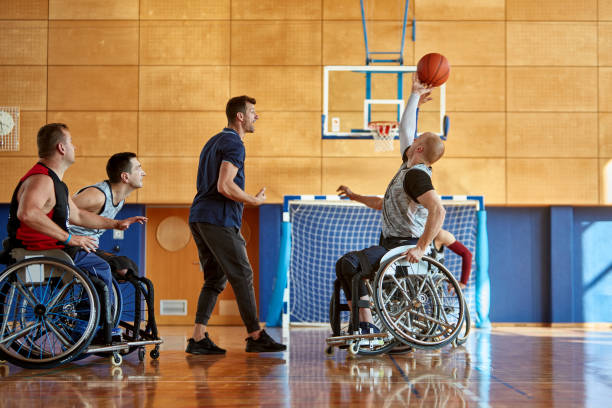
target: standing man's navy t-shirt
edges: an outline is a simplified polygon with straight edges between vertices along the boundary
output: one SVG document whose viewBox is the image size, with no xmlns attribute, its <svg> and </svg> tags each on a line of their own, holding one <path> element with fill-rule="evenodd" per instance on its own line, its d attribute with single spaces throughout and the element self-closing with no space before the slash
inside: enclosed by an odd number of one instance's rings
<svg viewBox="0 0 612 408">
<path fill-rule="evenodd" d="M 201 222 L 228 227 L 241 227 L 243 203 L 234 201 L 224 196 L 218 192 L 217 185 L 222 161 L 226 161 L 239 168 L 234 181 L 243 191 L 245 184 L 244 168 L 245 152 L 245 147 L 238 133 L 232 129 L 224 128 L 223 131 L 213 137 L 205 144 L 200 155 L 197 179 L 197 192 L 190 209 L 189 222 Z"/>
</svg>

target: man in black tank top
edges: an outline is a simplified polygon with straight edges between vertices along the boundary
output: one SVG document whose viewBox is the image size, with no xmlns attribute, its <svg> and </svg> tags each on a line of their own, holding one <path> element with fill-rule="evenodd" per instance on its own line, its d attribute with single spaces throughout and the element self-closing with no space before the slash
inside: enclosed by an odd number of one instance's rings
<svg viewBox="0 0 612 408">
<path fill-rule="evenodd" d="M 102 295 L 107 325 L 110 318 L 110 305 L 112 301 L 109 288 L 113 285 L 109 264 L 93 253 L 97 246 L 93 237 L 71 234 L 68 230 L 68 223 L 91 228 L 116 229 L 124 230 L 129 227 L 129 222 L 112 220 L 78 208 L 69 196 L 67 186 L 61 181 L 65 172 L 75 161 L 75 150 L 70 132 L 65 124 L 55 123 L 43 126 L 39 131 L 37 137 L 38 153 L 40 160 L 20 181 L 13 195 L 8 221 L 9 245 L 30 250 L 63 249 L 73 258 L 75 265 L 102 282 L 104 293 Z"/>
</svg>

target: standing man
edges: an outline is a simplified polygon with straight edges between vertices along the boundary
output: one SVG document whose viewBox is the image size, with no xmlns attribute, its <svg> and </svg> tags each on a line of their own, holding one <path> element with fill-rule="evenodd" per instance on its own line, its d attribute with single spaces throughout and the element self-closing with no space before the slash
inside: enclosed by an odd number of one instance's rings
<svg viewBox="0 0 612 408">
<path fill-rule="evenodd" d="M 197 180 L 197 193 L 191 206 L 189 220 L 190 228 L 196 244 L 205 281 L 199 296 L 193 337 L 188 340 L 186 352 L 193 354 L 223 354 L 227 351 L 215 345 L 209 337 L 206 327 L 215 305 L 218 296 L 224 289 L 228 279 L 234 291 L 240 314 L 247 331 L 246 352 L 276 352 L 286 350 L 286 346 L 275 341 L 260 327 L 253 284 L 253 272 L 247 256 L 245 241 L 240 232 L 244 203 L 259 206 L 266 200 L 264 187 L 254 197 L 244 192 L 245 180 L 244 170 L 245 148 L 243 141 L 245 134 L 254 132 L 254 124 L 258 117 L 255 111 L 255 99 L 245 95 L 229 99 L 226 107 L 227 127 L 209 140 L 203 148 L 200 156 Z"/>
</svg>

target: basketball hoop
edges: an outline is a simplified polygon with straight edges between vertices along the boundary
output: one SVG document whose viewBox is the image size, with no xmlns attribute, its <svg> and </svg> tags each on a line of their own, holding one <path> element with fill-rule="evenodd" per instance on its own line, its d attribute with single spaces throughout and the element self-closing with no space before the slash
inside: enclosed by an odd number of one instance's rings
<svg viewBox="0 0 612 408">
<path fill-rule="evenodd" d="M 392 151 L 394 147 L 393 146 L 393 142 L 398 130 L 399 126 L 399 122 L 389 121 L 376 121 L 368 123 L 368 127 L 373 131 L 372 135 L 374 140 L 374 148 L 375 152 Z"/>
</svg>

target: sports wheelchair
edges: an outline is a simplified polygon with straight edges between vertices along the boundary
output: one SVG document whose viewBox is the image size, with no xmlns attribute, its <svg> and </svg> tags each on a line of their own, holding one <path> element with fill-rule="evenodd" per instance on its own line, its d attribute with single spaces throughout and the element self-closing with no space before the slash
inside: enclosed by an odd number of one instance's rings
<svg viewBox="0 0 612 408">
<path fill-rule="evenodd" d="M 131 276 L 122 281 L 113 280 L 112 295 L 115 302 L 110 302 L 109 292 L 101 280 L 88 274 L 75 266 L 67 253 L 58 249 L 43 251 L 28 251 L 15 247 L 4 260 L 13 261 L 0 275 L 0 358 L 23 368 L 53 368 L 90 355 L 110 356 L 112 366 L 121 366 L 123 356 L 137 350 L 139 361 L 144 359 L 146 345 L 155 345 L 149 356 L 154 359 L 159 358 L 159 345 L 164 342 L 158 336 L 153 307 L 153 287 L 149 279 Z M 112 327 L 121 327 L 120 340 L 112 335 Z M 110 312 L 103 313 L 104 303 L 101 298 L 110 303 Z M 91 344 L 95 337 L 95 345 Z"/>
<path fill-rule="evenodd" d="M 369 296 L 369 300 L 355 300 L 347 331 L 342 330 L 341 312 L 350 311 L 348 304 L 341 304 L 341 286 L 339 280 L 335 281 L 329 309 L 332 336 L 326 339 L 327 346 L 325 351 L 329 355 L 333 354 L 334 347 L 347 348 L 351 355 L 374 355 L 388 352 L 396 347 L 428 349 L 437 349 L 449 344 L 459 345 L 465 342 L 469 333 L 470 317 L 464 297 L 456 278 L 439 261 L 429 256 L 423 256 L 419 263 L 411 263 L 401 254 L 414 245 L 404 245 L 388 251 L 380 261 L 378 270 L 369 270 L 364 261 L 361 262 L 361 271 L 354 276 L 351 283 L 352 293 L 357 294 L 360 281 L 364 280 Z M 380 333 L 361 334 L 359 330 L 359 308 L 371 308 L 375 326 L 380 327 Z M 358 299 L 354 294 L 353 299 Z"/>
</svg>

